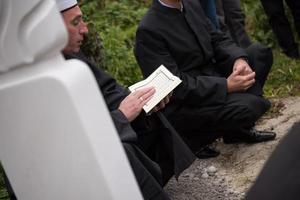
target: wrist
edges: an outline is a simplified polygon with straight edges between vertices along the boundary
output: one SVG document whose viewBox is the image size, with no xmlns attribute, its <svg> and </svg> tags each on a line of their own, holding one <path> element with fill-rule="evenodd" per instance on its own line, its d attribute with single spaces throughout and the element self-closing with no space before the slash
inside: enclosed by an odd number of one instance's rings
<svg viewBox="0 0 300 200">
<path fill-rule="evenodd" d="M 227 89 L 227 93 L 231 93 L 232 88 L 231 85 L 230 81 L 227 79 L 227 84 L 226 85 Z"/>
<path fill-rule="evenodd" d="M 243 57 L 239 57 L 237 60 L 241 59 L 242 60 L 248 63 L 249 65 L 249 62 L 248 57 L 242 56 Z"/>
</svg>

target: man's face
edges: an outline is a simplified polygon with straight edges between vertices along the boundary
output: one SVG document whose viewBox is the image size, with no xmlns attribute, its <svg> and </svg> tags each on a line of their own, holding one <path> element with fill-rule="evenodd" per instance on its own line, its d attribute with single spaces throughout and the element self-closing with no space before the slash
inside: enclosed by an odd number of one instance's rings
<svg viewBox="0 0 300 200">
<path fill-rule="evenodd" d="M 84 35 L 88 33 L 88 29 L 86 24 L 83 20 L 82 17 L 82 13 L 79 7 L 75 5 L 75 7 L 68 10 L 62 13 L 63 18 L 69 35 L 69 40 L 67 45 L 63 51 L 65 53 L 76 53 L 80 51 L 80 47 L 84 38 Z"/>
</svg>

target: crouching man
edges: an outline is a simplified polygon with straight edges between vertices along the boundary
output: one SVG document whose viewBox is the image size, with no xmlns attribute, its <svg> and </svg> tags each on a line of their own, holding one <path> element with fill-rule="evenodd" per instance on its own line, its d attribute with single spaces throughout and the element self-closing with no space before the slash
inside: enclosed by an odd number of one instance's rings
<svg viewBox="0 0 300 200">
<path fill-rule="evenodd" d="M 67 45 L 62 52 L 66 59 L 79 59 L 86 63 L 90 68 L 94 75 L 113 119 L 123 145 L 139 186 L 145 199 L 170 199 L 164 191 L 162 187 L 169 179 L 173 175 L 177 176 L 192 163 L 195 158 L 189 149 L 166 119 L 163 114 L 157 111 L 165 107 L 169 100 L 168 96 L 154 109 L 154 113 L 148 117 L 142 111 L 143 106 L 148 102 L 155 92 L 155 88 L 148 88 L 131 93 L 125 88 L 118 84 L 113 78 L 90 62 L 83 56 L 80 50 L 84 37 L 88 32 L 88 28 L 83 19 L 82 13 L 78 5 L 76 0 L 56 0 L 59 9 L 61 13 L 69 35 L 69 40 Z"/>
</svg>

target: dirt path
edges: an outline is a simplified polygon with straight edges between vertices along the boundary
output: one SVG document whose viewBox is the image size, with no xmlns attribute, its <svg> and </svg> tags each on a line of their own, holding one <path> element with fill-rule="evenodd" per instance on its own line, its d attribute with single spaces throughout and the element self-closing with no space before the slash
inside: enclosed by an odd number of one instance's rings
<svg viewBox="0 0 300 200">
<path fill-rule="evenodd" d="M 215 159 L 196 160 L 192 166 L 183 173 L 178 182 L 172 178 L 165 188 L 173 200 L 203 200 L 226 199 L 230 200 L 237 199 L 243 199 L 247 191 L 251 186 L 266 161 L 272 152 L 288 131 L 295 122 L 300 121 L 300 97 L 294 97 L 281 100 L 283 107 L 279 116 L 269 119 L 264 119 L 257 125 L 257 129 L 264 130 L 272 130 L 276 132 L 277 136 L 276 140 L 264 143 L 250 145 L 246 144 L 225 145 L 221 141 L 217 142 L 217 146 L 221 151 L 221 155 Z M 216 168 L 216 172 L 211 173 L 210 169 Z"/>
</svg>

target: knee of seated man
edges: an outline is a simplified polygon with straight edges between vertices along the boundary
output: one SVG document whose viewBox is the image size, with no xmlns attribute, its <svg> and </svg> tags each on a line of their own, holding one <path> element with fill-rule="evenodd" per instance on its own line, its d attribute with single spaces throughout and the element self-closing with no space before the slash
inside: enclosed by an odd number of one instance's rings
<svg viewBox="0 0 300 200">
<path fill-rule="evenodd" d="M 270 108 L 271 104 L 269 100 L 264 98 L 265 97 L 255 95 L 250 93 L 244 92 L 242 93 L 233 93 L 228 95 L 227 99 L 227 106 L 230 107 L 238 109 L 239 108 L 243 108 L 247 109 L 251 111 L 252 110 L 256 111 L 260 113 L 264 113 L 265 112 Z"/>
<path fill-rule="evenodd" d="M 256 96 L 252 95 L 250 96 L 252 97 L 248 97 L 245 102 L 244 106 L 246 107 L 247 111 L 252 117 L 257 119 L 262 115 L 269 110 L 271 105 L 270 101 L 261 97 Z"/>
<path fill-rule="evenodd" d="M 261 115 L 254 109 L 252 108 L 254 107 L 244 106 L 243 112 L 241 113 L 241 117 L 240 119 L 242 123 L 247 123 L 252 124 L 256 122 L 259 118 Z"/>
<path fill-rule="evenodd" d="M 239 122 L 243 123 L 245 122 L 254 123 L 269 109 L 271 104 L 270 103 L 268 100 L 261 97 L 249 94 L 245 94 L 245 96 L 242 100 L 241 98 L 240 102 L 236 105 L 235 110 L 236 108 L 236 113 L 240 113 L 234 117 L 234 120 L 239 123 Z"/>
<path fill-rule="evenodd" d="M 273 54 L 271 48 L 265 46 L 259 43 L 255 43 L 248 47 L 246 50 L 249 56 L 250 64 L 251 65 L 256 65 L 257 61 L 258 62 L 264 63 L 264 68 L 269 71 L 273 63 Z"/>
</svg>

